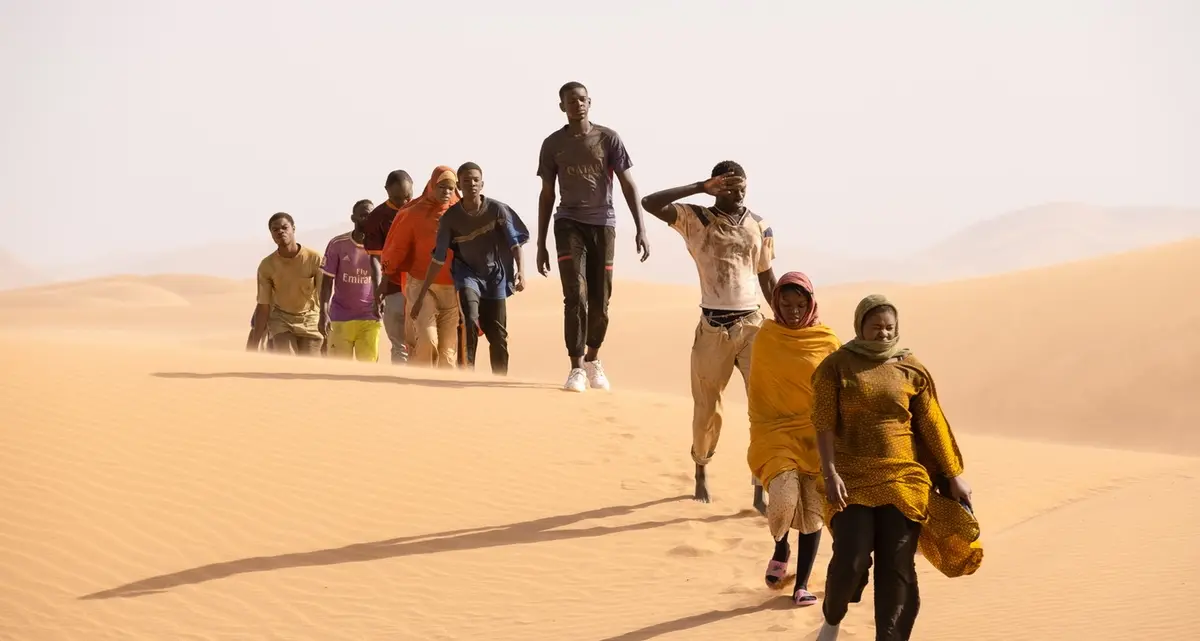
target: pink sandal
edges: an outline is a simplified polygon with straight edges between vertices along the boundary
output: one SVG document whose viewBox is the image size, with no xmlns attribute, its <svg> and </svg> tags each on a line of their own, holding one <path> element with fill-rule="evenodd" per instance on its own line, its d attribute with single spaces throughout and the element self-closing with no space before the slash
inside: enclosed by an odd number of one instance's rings
<svg viewBox="0 0 1200 641">
<path fill-rule="evenodd" d="M 808 591 L 803 589 L 799 589 L 794 593 L 793 598 L 794 604 L 799 607 L 804 607 L 814 605 L 817 601 L 817 597 Z"/>
<path fill-rule="evenodd" d="M 783 581 L 787 574 L 787 561 L 779 561 L 771 560 L 768 564 L 766 572 L 765 580 L 768 587 L 774 589 L 778 589 L 782 587 Z"/>
</svg>

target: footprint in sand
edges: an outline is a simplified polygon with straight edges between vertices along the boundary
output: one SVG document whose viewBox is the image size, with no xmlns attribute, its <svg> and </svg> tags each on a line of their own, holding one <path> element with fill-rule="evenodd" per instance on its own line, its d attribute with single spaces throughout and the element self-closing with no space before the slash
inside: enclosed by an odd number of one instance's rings
<svg viewBox="0 0 1200 641">
<path fill-rule="evenodd" d="M 761 587 L 757 586 L 750 586 L 743 584 L 735 584 L 721 591 L 721 595 L 761 595 L 762 591 Z"/>
<path fill-rule="evenodd" d="M 702 549 L 695 546 L 685 544 L 674 547 L 668 550 L 667 554 L 671 556 L 690 558 L 697 558 L 715 555 L 715 551 Z"/>
<path fill-rule="evenodd" d="M 740 547 L 744 540 L 742 537 L 731 537 L 729 538 L 719 539 L 717 542 L 724 546 L 724 551 L 728 552 Z"/>
</svg>

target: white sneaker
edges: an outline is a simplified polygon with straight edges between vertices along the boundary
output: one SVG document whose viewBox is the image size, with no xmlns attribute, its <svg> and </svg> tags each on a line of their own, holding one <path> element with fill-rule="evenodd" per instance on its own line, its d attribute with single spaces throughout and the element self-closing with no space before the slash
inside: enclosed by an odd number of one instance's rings
<svg viewBox="0 0 1200 641">
<path fill-rule="evenodd" d="M 839 634 L 840 626 L 834 626 L 824 621 L 817 637 L 817 641 L 837 641 Z"/>
<path fill-rule="evenodd" d="M 585 362 L 585 367 L 587 371 L 587 377 L 590 387 L 594 389 L 610 390 L 610 384 L 605 374 L 601 363 L 598 359 L 594 361 Z"/>
<path fill-rule="evenodd" d="M 581 392 L 586 391 L 588 382 L 586 372 L 580 368 L 573 368 L 570 373 L 563 387 L 564 391 Z"/>
</svg>

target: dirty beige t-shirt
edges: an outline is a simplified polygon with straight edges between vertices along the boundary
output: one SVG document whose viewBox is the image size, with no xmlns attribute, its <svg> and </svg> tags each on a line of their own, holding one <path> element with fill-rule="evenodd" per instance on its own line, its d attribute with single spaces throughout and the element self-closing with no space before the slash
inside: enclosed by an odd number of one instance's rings
<svg viewBox="0 0 1200 641">
<path fill-rule="evenodd" d="M 670 226 L 682 235 L 697 268 L 701 287 L 701 308 L 728 311 L 748 311 L 759 309 L 759 274 L 770 269 L 774 258 L 774 242 L 772 229 L 761 217 L 746 209 L 739 221 L 735 223 L 705 207 L 688 204 L 675 204 L 676 221 Z"/>
<path fill-rule="evenodd" d="M 301 336 L 321 337 L 318 326 L 320 309 L 319 296 L 323 276 L 322 269 L 323 256 L 315 250 L 302 246 L 298 254 L 290 258 L 283 257 L 276 251 L 262 260 L 257 271 L 257 303 L 272 306 L 268 324 L 268 334 L 272 336 L 286 332 Z"/>
</svg>

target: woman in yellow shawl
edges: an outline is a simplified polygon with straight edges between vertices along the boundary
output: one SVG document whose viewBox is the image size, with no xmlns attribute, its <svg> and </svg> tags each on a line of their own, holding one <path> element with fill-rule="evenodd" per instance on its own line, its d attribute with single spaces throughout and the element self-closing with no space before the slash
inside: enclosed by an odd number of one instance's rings
<svg viewBox="0 0 1200 641">
<path fill-rule="evenodd" d="M 834 543 L 823 604 L 824 623 L 817 641 L 835 641 L 850 603 L 860 600 L 874 553 L 876 641 L 908 641 L 920 606 L 915 565 L 918 546 L 929 561 L 947 576 L 971 575 L 980 565 L 983 551 L 977 543 L 979 528 L 970 509 L 971 489 L 962 476 L 964 465 L 957 443 L 941 409 L 931 374 L 909 351 L 898 346 L 898 310 L 885 296 L 873 295 L 862 300 L 855 311 L 855 338 L 826 359 L 813 376 L 814 395 L 813 422 L 817 431 L 829 524 Z"/>
<path fill-rule="evenodd" d="M 820 323 L 813 287 L 807 276 L 799 272 L 790 272 L 782 276 L 772 295 L 773 320 L 765 320 L 753 344 L 748 391 L 750 438 L 747 460 L 753 474 L 767 491 L 769 498 L 766 514 L 776 548 L 766 570 L 766 582 L 770 588 L 782 588 L 791 550 L 787 537 L 791 527 L 799 530 L 793 602 L 798 606 L 812 606 L 818 599 L 806 589 L 820 540 L 824 503 L 817 481 L 820 470 L 815 430 L 810 417 L 813 398 L 811 376 L 824 358 L 838 349 L 840 343 L 830 328 Z"/>
</svg>

